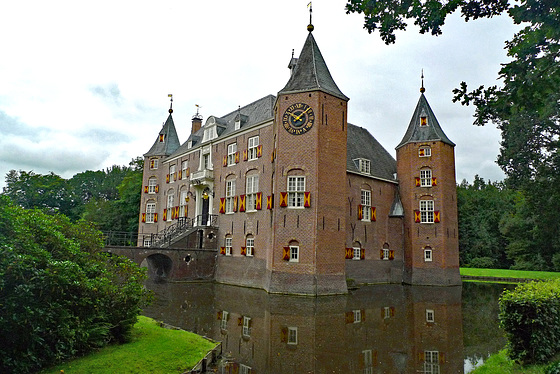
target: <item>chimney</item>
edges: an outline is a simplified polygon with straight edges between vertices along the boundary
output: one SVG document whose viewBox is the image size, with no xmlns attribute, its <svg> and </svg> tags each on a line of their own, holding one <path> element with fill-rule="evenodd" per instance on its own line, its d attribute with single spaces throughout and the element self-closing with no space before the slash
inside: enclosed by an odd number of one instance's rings
<svg viewBox="0 0 560 374">
<path fill-rule="evenodd" d="M 193 134 L 200 130 L 202 122 L 202 116 L 197 113 L 197 114 L 192 117 L 192 125 L 191 134 Z"/>
</svg>

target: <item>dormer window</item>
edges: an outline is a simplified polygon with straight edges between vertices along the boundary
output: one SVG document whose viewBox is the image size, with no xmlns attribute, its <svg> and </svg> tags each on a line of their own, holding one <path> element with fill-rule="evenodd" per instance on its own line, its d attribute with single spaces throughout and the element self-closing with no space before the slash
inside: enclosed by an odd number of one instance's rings
<svg viewBox="0 0 560 374">
<path fill-rule="evenodd" d="M 159 142 L 164 142 L 165 136 L 164 134 L 159 134 Z"/>
<path fill-rule="evenodd" d="M 210 116 L 207 120 L 205 126 L 204 124 L 204 129 L 202 142 L 204 142 L 217 138 L 217 131 L 216 126 L 217 122 L 215 117 L 214 116 Z"/>
<path fill-rule="evenodd" d="M 361 173 L 367 174 L 371 174 L 371 163 L 369 159 L 366 159 L 360 158 L 354 160 L 358 169 Z"/>
<path fill-rule="evenodd" d="M 428 126 L 427 114 L 426 113 L 423 109 L 420 116 L 420 125 L 421 127 Z"/>
<path fill-rule="evenodd" d="M 237 117 L 235 121 L 234 128 L 235 130 L 239 130 L 241 126 L 241 121 L 240 117 Z"/>
</svg>

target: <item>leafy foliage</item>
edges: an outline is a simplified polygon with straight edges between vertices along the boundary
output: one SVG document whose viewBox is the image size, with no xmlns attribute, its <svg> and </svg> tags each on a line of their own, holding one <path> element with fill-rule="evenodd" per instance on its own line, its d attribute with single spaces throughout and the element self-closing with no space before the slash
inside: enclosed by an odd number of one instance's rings
<svg viewBox="0 0 560 374">
<path fill-rule="evenodd" d="M 513 291 L 505 291 L 500 298 L 500 325 L 505 330 L 508 341 L 509 355 L 513 360 L 526 364 L 535 362 L 540 363 L 546 362 L 560 351 L 560 280 L 553 280 L 545 282 L 536 282 L 520 285 Z"/>
<path fill-rule="evenodd" d="M 125 341 L 140 311 L 140 307 L 149 299 L 141 283 L 145 273 L 129 260 L 99 252 L 102 247 L 101 236 L 90 224 L 83 221 L 74 224 L 65 216 L 58 214 L 52 215 L 36 209 L 27 210 L 15 205 L 5 196 L 0 196 L 0 321 L 0 372 L 11 372 L 26 373 L 70 357 L 82 354 L 113 341 Z"/>
</svg>

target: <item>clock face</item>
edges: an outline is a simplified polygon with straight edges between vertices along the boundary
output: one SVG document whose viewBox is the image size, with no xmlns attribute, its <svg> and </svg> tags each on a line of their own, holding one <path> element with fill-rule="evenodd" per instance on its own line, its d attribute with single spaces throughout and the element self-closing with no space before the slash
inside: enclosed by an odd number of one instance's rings
<svg viewBox="0 0 560 374">
<path fill-rule="evenodd" d="M 288 107 L 284 113 L 282 117 L 282 123 L 284 128 L 290 133 L 294 135 L 300 135 L 305 133 L 311 129 L 313 125 L 315 119 L 313 110 L 309 105 L 302 103 L 295 103 Z"/>
</svg>

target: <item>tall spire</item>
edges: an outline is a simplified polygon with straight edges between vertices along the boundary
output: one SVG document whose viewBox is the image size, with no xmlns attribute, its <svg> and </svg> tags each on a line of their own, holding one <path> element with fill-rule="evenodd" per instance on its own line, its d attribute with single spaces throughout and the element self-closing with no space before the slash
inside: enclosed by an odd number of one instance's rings
<svg viewBox="0 0 560 374">
<path fill-rule="evenodd" d="M 156 140 L 151 148 L 144 156 L 165 156 L 169 155 L 175 151 L 180 145 L 179 139 L 176 130 L 172 116 L 173 109 L 172 108 L 172 93 L 167 96 L 171 99 L 171 103 L 168 117 L 166 121 L 163 125 L 160 131 Z"/>
</svg>

